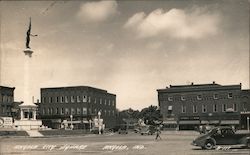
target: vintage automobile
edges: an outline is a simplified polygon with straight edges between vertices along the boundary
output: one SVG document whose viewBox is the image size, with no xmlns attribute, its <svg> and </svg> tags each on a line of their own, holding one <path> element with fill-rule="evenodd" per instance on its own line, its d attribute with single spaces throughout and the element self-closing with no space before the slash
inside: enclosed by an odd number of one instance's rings
<svg viewBox="0 0 250 155">
<path fill-rule="evenodd" d="M 250 148 L 250 133 L 235 133 L 235 132 L 232 127 L 224 126 L 217 126 L 219 127 L 215 127 L 212 129 L 206 134 L 200 136 L 193 140 L 192 145 L 196 146 L 200 146 L 203 149 L 212 149 L 217 145 L 242 145 L 247 147 Z"/>
<path fill-rule="evenodd" d="M 140 134 L 143 135 L 153 135 L 154 134 L 156 130 L 154 126 L 150 125 L 144 127 L 142 127 L 140 131 Z"/>
</svg>

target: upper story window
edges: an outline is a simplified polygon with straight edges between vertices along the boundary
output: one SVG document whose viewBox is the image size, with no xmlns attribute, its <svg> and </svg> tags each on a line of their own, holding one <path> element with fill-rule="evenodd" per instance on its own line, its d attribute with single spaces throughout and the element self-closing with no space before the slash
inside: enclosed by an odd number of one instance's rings
<svg viewBox="0 0 250 155">
<path fill-rule="evenodd" d="M 61 96 L 61 103 L 64 103 L 64 98 L 65 97 Z"/>
<path fill-rule="evenodd" d="M 184 101 L 186 100 L 186 97 L 185 96 L 181 96 L 181 100 Z"/>
<path fill-rule="evenodd" d="M 85 95 L 83 95 L 83 102 L 87 102 L 87 96 Z"/>
<path fill-rule="evenodd" d="M 94 100 L 94 103 L 97 103 L 96 97 Z"/>
<path fill-rule="evenodd" d="M 67 108 L 65 108 L 65 114 L 68 115 L 69 113 L 69 109 Z"/>
<path fill-rule="evenodd" d="M 168 96 L 168 101 L 173 101 L 173 97 L 171 95 L 169 98 Z"/>
<path fill-rule="evenodd" d="M 56 114 L 59 114 L 59 108 L 56 108 Z"/>
<path fill-rule="evenodd" d="M 89 104 L 91 101 L 91 97 L 89 95 L 88 100 Z"/>
<path fill-rule="evenodd" d="M 77 113 L 78 115 L 81 114 L 81 109 L 79 108 L 77 108 Z"/>
<path fill-rule="evenodd" d="M 64 114 L 64 108 L 61 108 L 61 114 Z"/>
<path fill-rule="evenodd" d="M 49 103 L 52 103 L 52 97 L 49 97 Z"/>
<path fill-rule="evenodd" d="M 202 100 L 202 95 L 197 95 L 197 100 Z"/>
<path fill-rule="evenodd" d="M 218 94 L 214 94 L 213 97 L 214 99 L 218 99 Z"/>
<path fill-rule="evenodd" d="M 68 103 L 68 96 L 65 96 L 65 103 Z"/>
<path fill-rule="evenodd" d="M 227 105 L 226 104 L 222 104 L 222 112 L 225 112 L 227 108 Z"/>
<path fill-rule="evenodd" d="M 234 112 L 238 111 L 237 110 L 237 104 L 235 103 L 234 102 L 233 107 Z"/>
<path fill-rule="evenodd" d="M 218 112 L 218 109 L 217 104 L 214 104 L 213 107 L 213 112 Z"/>
<path fill-rule="evenodd" d="M 102 104 L 102 99 L 100 97 L 100 104 Z"/>
<path fill-rule="evenodd" d="M 87 115 L 87 108 L 83 107 L 82 110 L 83 110 L 82 113 L 83 115 Z"/>
<path fill-rule="evenodd" d="M 186 106 L 184 105 L 182 105 L 182 113 L 186 113 Z"/>
<path fill-rule="evenodd" d="M 60 102 L 59 101 L 59 97 L 56 97 L 56 103 Z"/>
<path fill-rule="evenodd" d="M 106 106 L 106 100 L 105 98 L 104 103 Z"/>
<path fill-rule="evenodd" d="M 109 107 L 111 105 L 110 98 L 108 103 Z"/>
<path fill-rule="evenodd" d="M 197 105 L 193 105 L 193 113 L 197 113 Z"/>
<path fill-rule="evenodd" d="M 228 93 L 228 98 L 233 98 L 233 94 L 232 93 Z"/>
<path fill-rule="evenodd" d="M 206 105 L 202 105 L 202 112 L 205 113 L 207 112 L 207 106 Z"/>
<path fill-rule="evenodd" d="M 74 103 L 75 101 L 74 96 L 71 96 L 71 102 Z"/>
<path fill-rule="evenodd" d="M 80 96 L 77 96 L 77 101 L 79 104 L 80 100 Z"/>
<path fill-rule="evenodd" d="M 112 104 L 112 106 L 115 106 L 115 101 L 113 99 Z"/>
</svg>

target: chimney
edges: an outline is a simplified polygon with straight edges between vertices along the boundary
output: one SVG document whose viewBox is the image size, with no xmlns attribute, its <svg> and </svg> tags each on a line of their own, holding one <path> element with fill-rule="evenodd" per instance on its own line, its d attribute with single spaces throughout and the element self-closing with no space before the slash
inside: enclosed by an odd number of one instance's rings
<svg viewBox="0 0 250 155">
<path fill-rule="evenodd" d="M 192 85 L 194 85 L 193 81 L 191 84 Z"/>
<path fill-rule="evenodd" d="M 213 81 L 213 84 L 215 84 L 215 81 Z"/>
</svg>

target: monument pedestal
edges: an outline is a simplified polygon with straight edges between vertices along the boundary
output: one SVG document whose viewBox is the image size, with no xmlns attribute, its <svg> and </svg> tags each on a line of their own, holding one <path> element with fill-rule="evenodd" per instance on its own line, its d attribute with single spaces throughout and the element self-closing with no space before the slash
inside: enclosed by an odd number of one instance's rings
<svg viewBox="0 0 250 155">
<path fill-rule="evenodd" d="M 17 129 L 20 130 L 38 130 L 42 125 L 42 121 L 40 120 L 36 120 L 36 114 L 37 106 L 33 104 L 31 105 L 24 104 L 20 105 L 20 111 L 21 119 L 19 120 L 15 120 L 14 124 Z"/>
</svg>

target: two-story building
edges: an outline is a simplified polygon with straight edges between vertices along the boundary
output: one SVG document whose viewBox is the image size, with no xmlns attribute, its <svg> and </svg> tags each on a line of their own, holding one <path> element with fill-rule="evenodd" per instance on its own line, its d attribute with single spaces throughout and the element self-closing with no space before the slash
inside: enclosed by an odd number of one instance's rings
<svg viewBox="0 0 250 155">
<path fill-rule="evenodd" d="M 87 86 L 77 86 L 73 87 L 67 87 L 45 88 L 41 88 L 41 103 L 39 103 L 39 116 L 42 120 L 44 125 L 53 128 L 60 128 L 63 121 L 67 120 L 69 121 L 82 122 L 78 124 L 75 124 L 75 128 L 83 128 L 79 125 L 85 124 L 85 128 L 89 123 L 89 121 L 93 121 L 94 117 L 98 117 L 98 112 L 101 111 L 101 117 L 103 120 L 106 127 L 112 127 L 115 125 L 116 107 L 116 95 L 109 93 L 105 90 L 100 89 Z"/>
<path fill-rule="evenodd" d="M 217 84 L 214 82 L 211 84 L 201 84 L 181 85 L 171 85 L 163 89 L 158 89 L 158 100 L 161 113 L 163 116 L 164 124 L 166 128 L 189 129 L 193 129 L 201 125 L 209 124 L 216 125 L 232 125 L 237 127 L 240 126 L 241 115 L 240 114 L 243 108 L 242 101 L 242 95 L 241 84 L 235 85 L 223 85 Z M 246 103 L 245 107 L 250 103 Z"/>
</svg>

